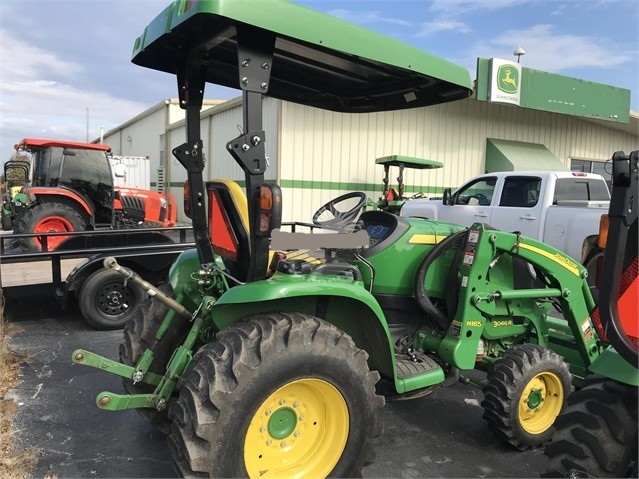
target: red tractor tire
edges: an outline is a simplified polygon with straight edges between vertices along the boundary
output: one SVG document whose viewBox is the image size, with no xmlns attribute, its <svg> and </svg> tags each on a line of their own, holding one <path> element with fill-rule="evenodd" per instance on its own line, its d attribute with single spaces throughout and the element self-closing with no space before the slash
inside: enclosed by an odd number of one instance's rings
<svg viewBox="0 0 639 479">
<path fill-rule="evenodd" d="M 41 202 L 34 205 L 26 210 L 19 222 L 14 233 L 20 234 L 35 233 L 60 233 L 78 231 L 82 231 L 86 229 L 86 222 L 82 215 L 74 208 L 68 204 L 53 202 Z M 25 251 L 41 251 L 43 248 L 42 242 L 36 237 L 24 238 L 20 240 L 21 247 Z M 47 248 L 50 252 L 54 250 L 69 236 L 55 236 L 47 238 Z"/>
</svg>

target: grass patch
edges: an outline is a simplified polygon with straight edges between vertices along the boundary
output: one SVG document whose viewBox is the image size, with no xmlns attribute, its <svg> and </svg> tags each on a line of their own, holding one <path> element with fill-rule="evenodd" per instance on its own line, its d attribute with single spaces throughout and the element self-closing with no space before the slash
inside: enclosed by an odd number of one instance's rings
<svg viewBox="0 0 639 479">
<path fill-rule="evenodd" d="M 5 321 L 4 312 L 4 297 L 0 288 L 0 476 L 4 479 L 24 479 L 29 478 L 37 463 L 38 453 L 34 449 L 20 450 L 16 447 L 15 432 L 11 418 L 18 406 L 13 401 L 5 398 L 7 391 L 17 386 L 20 381 L 20 371 L 19 366 L 22 359 L 7 347 L 5 340 L 16 331 Z"/>
</svg>

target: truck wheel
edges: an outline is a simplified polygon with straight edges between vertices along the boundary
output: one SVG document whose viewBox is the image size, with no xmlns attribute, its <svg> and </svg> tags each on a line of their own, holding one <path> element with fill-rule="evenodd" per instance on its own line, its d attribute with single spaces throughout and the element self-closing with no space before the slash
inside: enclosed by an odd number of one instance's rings
<svg viewBox="0 0 639 479">
<path fill-rule="evenodd" d="M 379 374 L 368 369 L 366 353 L 356 347 L 351 338 L 334 326 L 320 319 L 300 313 L 270 313 L 258 315 L 221 331 L 216 342 L 208 344 L 198 351 L 193 360 L 194 367 L 182 376 L 178 385 L 181 390 L 178 400 L 170 406 L 171 431 L 168 441 L 173 457 L 185 477 L 194 476 L 196 472 L 207 477 L 257 477 L 265 473 L 285 477 L 354 477 L 360 475 L 362 467 L 375 459 L 372 440 L 383 431 L 378 417 L 385 400 L 374 393 Z"/>
<path fill-rule="evenodd" d="M 71 206 L 59 203 L 50 203 L 46 202 L 36 204 L 25 211 L 20 220 L 14 233 L 60 233 L 78 231 L 83 231 L 86 227 L 85 222 L 81 214 Z M 28 251 L 42 251 L 42 245 L 37 237 L 20 239 L 20 242 L 23 250 Z M 69 236 L 56 236 L 48 238 L 47 245 L 49 251 L 55 250 L 61 242 Z"/>
<path fill-rule="evenodd" d="M 481 404 L 484 410 L 483 418 L 487 420 L 488 426 L 496 435 L 519 450 L 523 450 L 543 444 L 550 440 L 554 431 L 554 422 L 564 406 L 565 401 L 571 390 L 571 377 L 568 366 L 559 355 L 548 349 L 532 344 L 521 344 L 505 352 L 490 375 L 488 383 L 484 390 L 484 399 Z"/>
<path fill-rule="evenodd" d="M 169 361 L 174 351 L 183 341 L 191 326 L 188 320 L 182 316 L 176 315 L 171 328 L 167 330 L 162 340 L 156 343 L 155 336 L 168 311 L 168 307 L 156 299 L 149 296 L 133 313 L 131 321 L 126 324 L 123 333 L 123 340 L 119 347 L 119 354 L 120 362 L 133 367 L 140 358 L 145 350 L 153 347 L 154 357 L 148 371 L 160 375 L 164 375 Z M 138 413 L 164 434 L 168 434 L 170 426 L 166 409 L 160 411 L 149 408 L 137 408 Z M 131 379 L 123 379 L 124 387 L 129 394 L 139 394 L 152 393 L 156 387 L 141 382 L 134 384 Z M 170 283 L 163 283 L 157 288 L 172 298 L 175 296 Z"/>
<path fill-rule="evenodd" d="M 84 318 L 89 324 L 97 329 L 104 330 L 121 329 L 132 317 L 133 311 L 140 305 L 144 298 L 144 292 L 136 285 L 130 282 L 125 285 L 125 278 L 115 270 L 99 269 L 90 275 L 84 282 L 79 292 L 78 301 L 79 308 Z"/>
<path fill-rule="evenodd" d="M 637 388 L 625 385 L 602 378 L 598 378 L 570 396 L 566 409 L 556 422 L 556 431 L 552 441 L 546 447 L 544 453 L 549 459 L 548 471 L 542 477 L 574 477 L 637 477 L 638 453 L 638 431 Z"/>
</svg>

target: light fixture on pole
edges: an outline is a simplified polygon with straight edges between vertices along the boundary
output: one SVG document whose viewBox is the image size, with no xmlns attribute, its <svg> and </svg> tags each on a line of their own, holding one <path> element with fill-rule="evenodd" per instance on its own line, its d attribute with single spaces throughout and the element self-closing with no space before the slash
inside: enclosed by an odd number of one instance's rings
<svg viewBox="0 0 639 479">
<path fill-rule="evenodd" d="M 517 56 L 517 63 L 520 63 L 520 57 L 526 54 L 525 50 L 520 46 L 519 46 L 514 50 L 513 55 Z"/>
</svg>

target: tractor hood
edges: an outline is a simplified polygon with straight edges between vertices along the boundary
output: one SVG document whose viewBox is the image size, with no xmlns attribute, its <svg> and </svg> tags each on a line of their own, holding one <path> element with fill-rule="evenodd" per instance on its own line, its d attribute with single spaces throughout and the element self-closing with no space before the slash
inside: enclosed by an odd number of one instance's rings
<svg viewBox="0 0 639 479">
<path fill-rule="evenodd" d="M 236 88 L 245 78 L 244 68 L 249 64 L 238 65 L 237 38 L 238 30 L 249 33 L 259 44 L 272 43 L 274 47 L 269 84 L 261 83 L 262 93 L 275 98 L 305 105 L 341 112 L 375 112 L 420 107 L 466 98 L 473 92 L 469 72 L 464 68 L 409 45 L 350 23 L 284 0 L 222 0 L 196 1 L 178 0 L 171 4 L 150 23 L 135 42 L 132 60 L 137 65 L 174 74 L 187 64 L 197 64 L 206 82 Z"/>
</svg>

